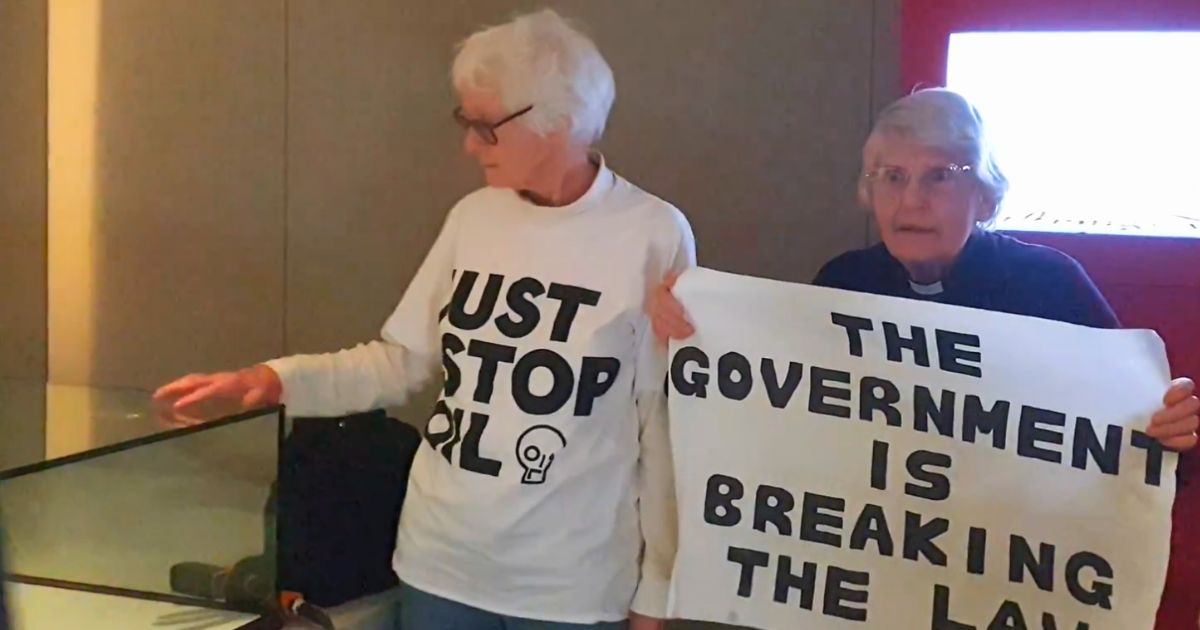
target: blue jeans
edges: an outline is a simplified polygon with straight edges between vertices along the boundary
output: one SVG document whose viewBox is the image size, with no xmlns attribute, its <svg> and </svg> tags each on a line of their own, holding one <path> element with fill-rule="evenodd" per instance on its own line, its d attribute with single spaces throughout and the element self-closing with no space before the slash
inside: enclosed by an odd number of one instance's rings
<svg viewBox="0 0 1200 630">
<path fill-rule="evenodd" d="M 396 630 L 624 630 L 626 622 L 605 622 L 594 624 L 576 624 L 525 619 L 494 614 L 424 592 L 402 584 L 400 588 L 399 607 Z"/>
</svg>

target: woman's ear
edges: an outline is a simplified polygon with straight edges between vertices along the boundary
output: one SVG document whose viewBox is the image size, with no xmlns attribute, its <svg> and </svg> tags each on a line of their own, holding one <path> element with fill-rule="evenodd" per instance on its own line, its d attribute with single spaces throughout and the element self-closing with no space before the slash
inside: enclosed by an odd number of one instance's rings
<svg viewBox="0 0 1200 630">
<path fill-rule="evenodd" d="M 998 213 L 998 203 L 987 193 L 983 191 L 978 191 L 975 201 L 976 205 L 976 223 L 982 225 L 986 225 L 992 222 L 996 217 Z"/>
</svg>

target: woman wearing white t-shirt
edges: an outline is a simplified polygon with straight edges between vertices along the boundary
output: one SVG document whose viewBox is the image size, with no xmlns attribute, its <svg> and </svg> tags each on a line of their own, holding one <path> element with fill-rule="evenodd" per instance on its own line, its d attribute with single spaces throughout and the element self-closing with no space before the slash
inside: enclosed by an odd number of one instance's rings
<svg viewBox="0 0 1200 630">
<path fill-rule="evenodd" d="M 465 197 L 450 211 L 440 234 L 378 340 L 333 354 L 288 357 L 234 372 L 184 377 L 156 394 L 182 408 L 209 397 L 235 397 L 249 404 L 282 402 L 294 416 L 333 416 L 402 403 L 441 369 L 445 386 L 414 461 L 393 564 L 402 584 L 400 623 L 404 630 L 612 628 L 660 629 L 674 551 L 674 505 L 663 390 L 665 365 L 643 310 L 645 295 L 667 275 L 695 264 L 694 240 L 687 221 L 677 209 L 614 174 L 591 148 L 603 132 L 615 93 L 611 70 L 592 42 L 548 9 L 474 34 L 463 43 L 451 73 L 460 103 L 453 116 L 465 131 L 464 148 L 482 167 L 488 186 Z"/>
</svg>

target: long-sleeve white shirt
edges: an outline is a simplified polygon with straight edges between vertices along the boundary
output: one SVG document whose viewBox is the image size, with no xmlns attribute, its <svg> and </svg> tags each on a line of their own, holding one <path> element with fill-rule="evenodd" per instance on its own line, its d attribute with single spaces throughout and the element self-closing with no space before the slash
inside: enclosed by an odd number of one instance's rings
<svg viewBox="0 0 1200 630">
<path fill-rule="evenodd" d="M 292 415 L 335 415 L 402 403 L 441 367 L 445 386 L 413 465 L 393 563 L 401 580 L 415 588 L 497 614 L 572 623 L 624 620 L 630 610 L 662 618 L 675 550 L 675 504 L 664 391 L 665 351 L 655 341 L 643 309 L 646 296 L 668 273 L 694 266 L 695 250 L 691 230 L 681 212 L 602 167 L 584 197 L 566 207 L 540 207 L 507 189 L 485 188 L 465 197 L 451 211 L 434 246 L 383 329 L 382 339 L 337 353 L 289 357 L 268 362 L 283 380 L 283 401 Z"/>
</svg>

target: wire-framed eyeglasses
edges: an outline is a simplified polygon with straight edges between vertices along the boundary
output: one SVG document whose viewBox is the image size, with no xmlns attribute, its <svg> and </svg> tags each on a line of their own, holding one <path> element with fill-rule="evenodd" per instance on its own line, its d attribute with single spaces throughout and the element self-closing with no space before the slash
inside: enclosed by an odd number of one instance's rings
<svg viewBox="0 0 1200 630">
<path fill-rule="evenodd" d="M 933 167 L 924 171 L 916 178 L 921 191 L 928 194 L 948 193 L 954 191 L 966 180 L 973 171 L 971 165 L 949 164 Z M 863 174 L 875 192 L 891 196 L 902 196 L 914 178 L 907 170 L 896 166 L 884 166 Z"/>
</svg>

